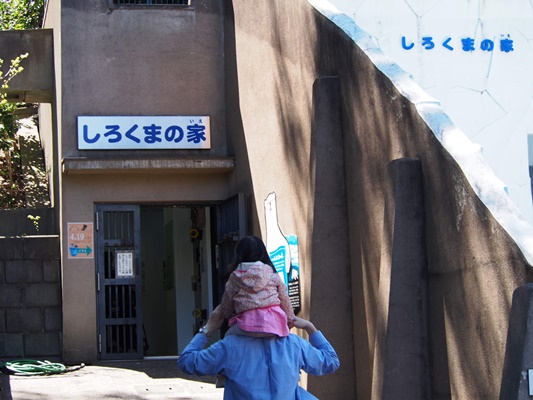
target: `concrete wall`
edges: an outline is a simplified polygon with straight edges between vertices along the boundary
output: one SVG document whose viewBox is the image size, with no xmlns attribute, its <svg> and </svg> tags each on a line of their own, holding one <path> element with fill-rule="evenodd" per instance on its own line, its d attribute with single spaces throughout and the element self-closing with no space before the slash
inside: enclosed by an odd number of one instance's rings
<svg viewBox="0 0 533 400">
<path fill-rule="evenodd" d="M 223 22 L 220 3 L 212 0 L 198 0 L 192 10 L 179 7 L 132 7 L 110 8 L 107 0 L 93 0 L 81 2 L 74 0 L 61 1 L 61 116 L 62 134 L 61 157 L 95 157 L 94 152 L 77 150 L 77 131 L 76 116 L 83 115 L 206 115 L 211 117 L 212 150 L 206 151 L 159 151 L 155 154 L 150 150 L 130 152 L 97 152 L 100 158 L 161 157 L 226 156 L 226 144 L 224 102 L 224 74 L 222 58 Z"/>
<path fill-rule="evenodd" d="M 58 122 L 62 99 L 60 95 L 62 86 L 61 77 L 61 35 L 60 2 L 46 1 L 45 12 L 43 23 L 43 27 L 51 31 L 53 38 L 52 42 L 53 46 L 53 51 L 51 52 L 54 68 L 53 72 L 54 84 L 54 89 L 53 98 L 51 103 L 41 103 L 39 109 L 39 133 L 44 154 L 45 168 L 48 173 L 48 180 L 50 187 L 50 191 L 51 205 L 59 210 L 60 200 L 60 174 L 61 170 L 60 165 L 59 144 L 61 141 L 61 126 Z M 56 223 L 59 231 L 59 224 L 60 212 L 56 212 L 57 218 Z"/>
<path fill-rule="evenodd" d="M 513 289 L 530 279 L 530 269 L 519 249 L 476 196 L 462 171 L 420 117 L 416 109 L 370 61 L 366 55 L 339 29 L 324 19 L 304 0 L 279 3 L 237 1 L 226 1 L 226 47 L 228 131 L 238 161 L 233 187 L 250 189 L 254 216 L 251 226 L 255 232 L 265 233 L 263 202 L 269 192 L 277 191 L 279 222 L 286 233 L 298 234 L 303 275 L 303 314 L 312 319 L 331 341 L 341 357 L 341 369 L 330 377 L 310 378 L 309 387 L 319 398 L 380 398 L 386 349 L 395 217 L 394 189 L 388 169 L 392 161 L 405 158 L 420 159 L 424 187 L 425 229 L 429 299 L 428 322 L 432 380 L 430 384 L 432 398 L 497 398 L 503 365 L 508 319 Z M 338 171 L 339 153 L 322 156 L 335 145 L 316 141 L 314 135 L 331 135 L 330 142 L 341 133 L 336 125 L 316 130 L 316 94 L 312 91 L 317 80 L 331 76 L 338 77 L 339 114 L 341 118 L 345 171 Z M 326 182 L 335 180 L 343 172 L 346 178 L 346 197 L 342 199 L 342 190 L 330 191 L 329 204 L 319 199 Z M 347 239 L 350 253 L 349 259 L 333 245 Z M 347 203 L 347 218 L 334 210 Z M 314 252 L 317 246 L 327 244 L 321 255 Z M 326 228 L 337 225 L 337 231 Z"/>
<path fill-rule="evenodd" d="M 237 159 L 233 185 L 236 190 L 250 193 L 249 208 L 251 215 L 250 230 L 266 239 L 266 223 L 263 203 L 269 193 L 276 192 L 278 219 L 284 234 L 294 234 L 298 236 L 301 277 L 302 316 L 311 319 L 333 344 L 341 360 L 341 368 L 334 374 L 309 380 L 308 389 L 320 399 L 354 398 L 356 394 L 352 321 L 352 300 L 344 169 L 342 122 L 338 119 L 342 98 L 335 78 L 328 79 L 335 71 L 327 70 L 317 74 L 314 64 L 317 49 L 313 46 L 318 34 L 313 16 L 304 2 L 254 2 L 253 6 L 244 2 L 226 2 L 226 47 L 228 132 L 231 132 L 230 143 Z"/>
<path fill-rule="evenodd" d="M 223 16 L 220 2 L 209 0 L 196 1 L 193 9 L 177 7 L 109 7 L 108 0 L 73 1 L 48 0 L 45 26 L 53 28 L 56 57 L 57 150 L 54 163 L 59 170 L 58 189 L 62 240 L 63 302 L 64 329 L 63 358 L 66 362 L 88 362 L 97 358 L 95 268 L 94 259 L 68 259 L 66 227 L 69 222 L 94 221 L 94 203 L 126 203 L 220 201 L 230 196 L 226 177 L 234 162 L 228 157 L 225 123 L 223 46 Z M 81 115 L 208 115 L 211 119 L 211 150 L 183 150 L 81 151 L 77 150 L 77 118 Z M 53 129 L 55 113 L 52 108 L 52 115 L 44 122 Z M 196 166 L 191 173 L 190 165 Z"/>
<path fill-rule="evenodd" d="M 61 282 L 59 252 L 59 236 L 29 236 L 27 237 L 4 237 L 0 239 L 0 359 L 9 360 L 24 358 L 48 359 L 57 361 L 61 361 L 62 318 L 61 301 Z"/>
<path fill-rule="evenodd" d="M 0 220 L 2 223 L 0 226 L 0 236 L 8 236 L 45 235 L 56 235 L 55 224 L 55 210 L 52 208 L 37 208 L 35 209 L 22 209 L 0 210 Z"/>
<path fill-rule="evenodd" d="M 2 71 L 6 74 L 11 64 L 11 60 L 15 59 L 23 54 L 28 53 L 28 58 L 24 59 L 20 65 L 25 68 L 23 72 L 17 75 L 9 84 L 9 97 L 15 101 L 26 102 L 45 102 L 50 103 L 53 97 L 54 85 L 53 43 L 52 31 L 44 29 L 42 30 L 27 30 L 5 31 L 0 31 L 0 47 L 2 51 L 0 59 L 3 59 Z"/>
<path fill-rule="evenodd" d="M 55 139 L 53 133 L 52 119 L 55 101 L 56 77 L 54 45 L 58 45 L 56 32 L 51 29 L 37 29 L 29 30 L 0 31 L 0 47 L 2 51 L 1 57 L 4 61 L 2 71 L 6 73 L 13 59 L 28 52 L 28 58 L 22 60 L 21 65 L 25 69 L 9 83 L 8 94 L 8 100 L 16 102 L 30 102 L 41 103 L 39 133 L 41 144 L 44 150 L 45 166 L 48 176 L 51 201 L 54 205 L 57 198 L 58 183 L 57 185 L 58 174 L 53 175 L 56 169 L 53 165 L 55 158 Z"/>
<path fill-rule="evenodd" d="M 531 398 L 529 384 L 530 380 L 529 373 L 533 364 L 533 355 L 531 350 L 533 335 L 530 316 L 533 315 L 532 304 L 533 284 L 526 284 L 514 290 L 512 303 L 504 365 L 500 395 L 500 399 L 510 399 L 525 400 Z"/>
</svg>

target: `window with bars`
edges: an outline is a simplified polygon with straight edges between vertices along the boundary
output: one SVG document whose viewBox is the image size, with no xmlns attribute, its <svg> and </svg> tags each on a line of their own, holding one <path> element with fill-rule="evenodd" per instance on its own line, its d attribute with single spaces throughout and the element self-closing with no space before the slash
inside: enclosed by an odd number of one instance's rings
<svg viewBox="0 0 533 400">
<path fill-rule="evenodd" d="M 191 5 L 191 0 L 112 0 L 114 5 L 176 5 L 187 6 Z"/>
</svg>

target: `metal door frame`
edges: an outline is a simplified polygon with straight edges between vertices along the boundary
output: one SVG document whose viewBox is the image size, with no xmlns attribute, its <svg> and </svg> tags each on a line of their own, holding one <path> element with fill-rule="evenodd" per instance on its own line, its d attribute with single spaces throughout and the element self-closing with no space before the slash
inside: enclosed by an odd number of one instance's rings
<svg viewBox="0 0 533 400">
<path fill-rule="evenodd" d="M 244 193 L 238 193 L 217 205 L 216 210 L 216 278 L 214 281 L 215 298 L 218 305 L 221 300 L 224 290 L 226 281 L 232 271 L 228 269 L 234 258 L 234 249 L 236 244 L 239 240 L 247 235 L 246 202 L 246 197 Z"/>
<path fill-rule="evenodd" d="M 98 345 L 99 359 L 104 360 L 143 359 L 143 324 L 141 302 L 140 209 L 140 205 L 96 204 L 95 209 L 96 231 L 96 272 Z M 118 254 L 125 262 L 117 269 L 117 262 Z"/>
</svg>

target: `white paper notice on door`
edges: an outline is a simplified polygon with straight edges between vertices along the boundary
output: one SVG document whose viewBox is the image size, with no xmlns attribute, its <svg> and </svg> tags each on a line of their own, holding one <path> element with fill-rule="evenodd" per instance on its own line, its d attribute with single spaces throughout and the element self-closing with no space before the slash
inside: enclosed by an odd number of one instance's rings
<svg viewBox="0 0 533 400">
<path fill-rule="evenodd" d="M 134 251 L 130 250 L 116 250 L 116 278 L 130 278 L 134 276 L 133 259 L 134 261 Z"/>
</svg>

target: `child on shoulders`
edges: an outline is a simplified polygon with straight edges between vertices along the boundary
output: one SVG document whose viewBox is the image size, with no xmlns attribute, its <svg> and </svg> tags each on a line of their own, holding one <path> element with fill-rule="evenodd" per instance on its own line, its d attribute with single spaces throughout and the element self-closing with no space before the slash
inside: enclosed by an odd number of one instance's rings
<svg viewBox="0 0 533 400">
<path fill-rule="evenodd" d="M 221 314 L 225 319 L 229 319 L 229 329 L 225 335 L 233 334 L 262 337 L 265 336 L 276 336 L 283 337 L 289 335 L 289 329 L 293 327 L 294 311 L 290 302 L 286 287 L 274 267 L 263 242 L 259 237 L 249 236 L 240 240 L 235 247 L 235 256 L 234 269 L 225 287 L 225 291 L 220 306 Z"/>
</svg>

